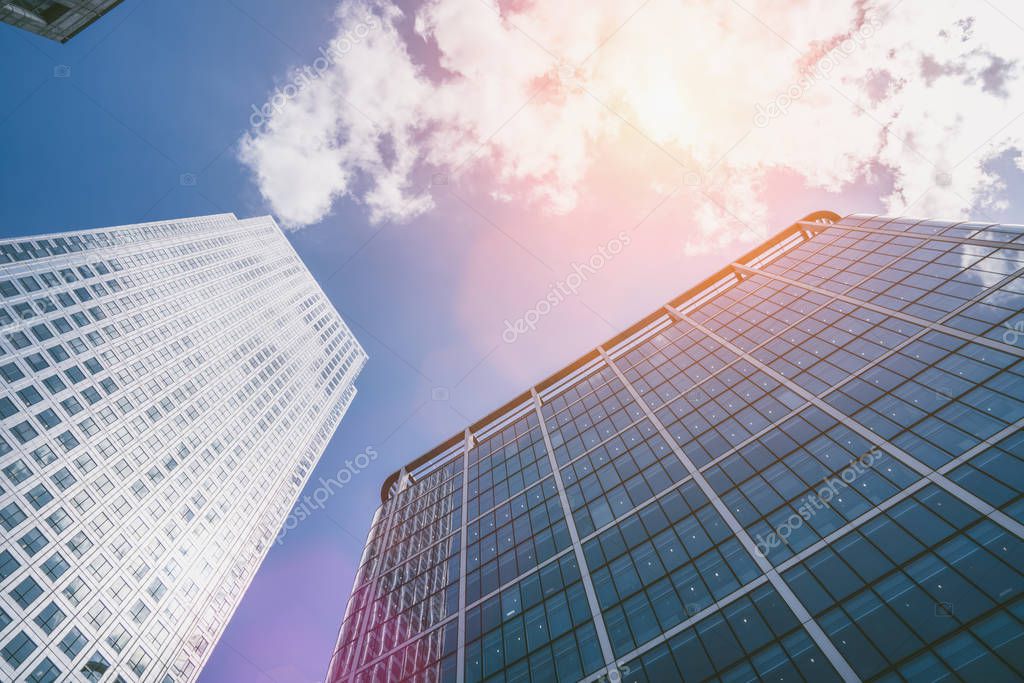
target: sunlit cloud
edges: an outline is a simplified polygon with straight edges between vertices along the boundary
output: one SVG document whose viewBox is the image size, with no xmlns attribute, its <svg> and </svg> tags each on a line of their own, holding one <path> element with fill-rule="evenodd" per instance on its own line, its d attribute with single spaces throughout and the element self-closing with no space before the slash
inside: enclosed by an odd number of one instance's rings
<svg viewBox="0 0 1024 683">
<path fill-rule="evenodd" d="M 340 200 L 359 202 L 374 222 L 405 222 L 435 208 L 430 178 L 456 185 L 471 173 L 486 179 L 491 200 L 527 202 L 541 211 L 568 214 L 576 209 L 594 166 L 609 162 L 608 148 L 626 138 L 656 148 L 680 170 L 671 184 L 696 195 L 696 209 L 680 245 L 695 253 L 764 237 L 770 197 L 765 196 L 765 177 L 782 168 L 799 174 L 807 187 L 838 191 L 883 169 L 889 179 L 883 200 L 890 212 L 953 217 L 1005 205 L 1005 185 L 989 162 L 1010 150 L 1022 165 L 1024 113 L 1024 11 L 1002 3 L 909 0 L 840 2 L 834 0 L 705 2 L 594 0 L 498 3 L 487 0 L 428 0 L 407 14 L 388 2 L 345 2 L 337 12 L 339 53 L 318 76 L 269 101 L 268 116 L 242 138 L 239 157 L 250 167 L 264 197 L 286 225 L 297 228 L 323 220 Z M 652 174 L 650 185 L 666 182 Z"/>
</svg>

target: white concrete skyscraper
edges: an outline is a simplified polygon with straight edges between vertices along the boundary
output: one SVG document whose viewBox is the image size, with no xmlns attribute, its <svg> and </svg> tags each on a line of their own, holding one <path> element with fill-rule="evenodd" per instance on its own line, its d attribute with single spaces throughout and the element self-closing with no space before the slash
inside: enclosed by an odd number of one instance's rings
<svg viewBox="0 0 1024 683">
<path fill-rule="evenodd" d="M 356 392 L 353 383 L 367 356 L 271 217 L 242 220 L 229 214 L 0 241 L 0 597 L 0 681 L 194 681 Z"/>
</svg>

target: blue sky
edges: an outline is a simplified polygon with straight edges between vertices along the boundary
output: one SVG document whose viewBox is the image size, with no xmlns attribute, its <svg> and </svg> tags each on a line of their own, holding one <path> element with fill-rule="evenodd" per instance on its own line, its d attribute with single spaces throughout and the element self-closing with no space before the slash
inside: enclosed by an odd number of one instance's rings
<svg viewBox="0 0 1024 683">
<path fill-rule="evenodd" d="M 509 165 L 426 163 L 432 141 L 402 138 L 409 122 L 382 123 L 387 150 L 368 162 L 348 150 L 332 162 L 352 177 L 308 199 L 323 212 L 282 200 L 280 154 L 288 148 L 284 128 L 254 134 L 265 155 L 240 162 L 239 141 L 249 128 L 252 106 L 260 107 L 295 67 L 313 63 L 323 45 L 344 32 L 333 19 L 338 0 L 129 0 L 64 46 L 0 25 L 0 232 L 4 237 L 215 213 L 301 215 L 289 238 L 371 356 L 355 403 L 326 451 L 307 491 L 368 447 L 381 456 L 271 550 L 203 674 L 201 681 L 317 681 L 324 676 L 381 481 L 387 474 L 614 334 L 752 246 L 751 239 L 822 208 L 844 213 L 901 209 L 893 195 L 921 188 L 912 156 L 940 156 L 925 133 L 850 161 L 848 149 L 831 128 L 805 132 L 822 162 L 797 169 L 801 157 L 781 152 L 779 164 L 755 165 L 745 156 L 726 163 L 724 186 L 688 187 L 672 148 L 683 148 L 672 129 L 659 130 L 678 103 L 626 104 L 646 125 L 624 126 L 575 166 L 532 163 L 575 154 L 569 147 L 544 147 L 528 137 L 491 138 L 471 126 L 455 147 L 485 144 L 479 156 L 501 158 Z M 988 151 L 963 181 L 954 170 L 950 192 L 908 208 L 911 215 L 941 210 L 1013 222 L 1020 175 L 1012 138 L 999 138 L 1003 148 Z M 508 324 L 536 311 L 553 286 L 625 233 L 629 243 L 511 344 L 502 336 Z M 451 83 L 460 72 L 442 32 L 420 40 L 413 36 L 409 16 L 395 22 L 395 33 L 426 74 Z M 386 213 L 416 194 L 430 196 L 429 207 L 396 221 L 374 219 L 372 189 L 388 179 L 404 148 L 419 154 L 408 171 L 412 184 L 375 205 Z M 362 43 L 338 74 L 345 97 L 362 103 L 383 81 L 356 86 L 351 69 L 372 72 L 377 36 Z M 987 141 L 1007 118 L 982 119 L 966 110 L 965 150 Z M 885 137 L 882 124 L 845 106 L 842 123 L 857 140 Z M 933 90 L 953 81 L 973 89 L 971 61 L 963 69 L 939 55 Z M 558 144 L 572 140 L 567 131 L 587 128 L 589 145 L 608 124 L 580 108 L 580 122 L 558 130 Z M 452 112 L 416 110 L 415 115 L 443 130 Z M 309 89 L 321 107 L 344 106 L 323 90 Z M 695 145 L 680 153 L 702 170 L 709 167 Z M 509 95 L 502 121 L 516 116 L 523 103 Z M 706 225 L 722 218 L 720 202 L 730 211 L 720 234 Z M 948 91 L 933 93 L 948 107 L 961 106 Z M 721 149 L 731 150 L 742 137 L 723 135 Z M 437 101 L 452 95 L 440 89 L 425 91 Z M 863 95 L 871 100 L 873 84 L 863 81 Z M 527 121 L 544 130 L 544 116 Z M 353 139 L 352 121 L 342 121 Z"/>
</svg>

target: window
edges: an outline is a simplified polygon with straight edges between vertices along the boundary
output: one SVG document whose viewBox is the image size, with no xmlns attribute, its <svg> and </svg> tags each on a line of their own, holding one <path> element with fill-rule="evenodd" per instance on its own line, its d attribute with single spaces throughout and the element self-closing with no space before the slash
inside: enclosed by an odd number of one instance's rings
<svg viewBox="0 0 1024 683">
<path fill-rule="evenodd" d="M 66 618 L 66 614 L 54 602 L 50 602 L 34 619 L 35 622 L 42 630 L 48 634 L 52 633 Z"/>
<path fill-rule="evenodd" d="M 25 388 L 17 392 L 18 396 L 26 406 L 31 406 L 42 400 L 42 396 L 35 386 L 30 385 Z"/>
<path fill-rule="evenodd" d="M 84 409 L 80 401 L 75 397 L 73 396 L 69 398 L 61 401 L 61 405 L 68 415 L 72 416 Z"/>
<path fill-rule="evenodd" d="M 43 563 L 42 567 L 44 572 L 51 580 L 55 581 L 70 569 L 70 565 L 63 557 L 60 553 L 54 553 Z"/>
<path fill-rule="evenodd" d="M 162 596 L 166 593 L 166 587 L 162 580 L 158 578 L 154 578 L 148 588 L 148 592 L 154 601 L 158 602 Z"/>
<path fill-rule="evenodd" d="M 18 540 L 19 544 L 29 556 L 34 556 L 40 550 L 47 545 L 48 541 L 46 537 L 38 527 L 33 527 Z"/>
<path fill-rule="evenodd" d="M 20 567 L 20 564 L 8 550 L 0 551 L 0 581 L 4 580 Z"/>
<path fill-rule="evenodd" d="M 69 451 L 79 445 L 79 440 L 69 431 L 65 431 L 56 438 L 65 451 Z"/>
<path fill-rule="evenodd" d="M 95 469 L 96 465 L 95 461 L 89 453 L 84 453 L 75 459 L 75 465 L 84 473 L 88 473 Z"/>
<path fill-rule="evenodd" d="M 5 419 L 14 415 L 18 412 L 18 410 L 11 399 L 4 397 L 0 399 L 0 418 Z"/>
<path fill-rule="evenodd" d="M 30 576 L 23 580 L 9 592 L 16 603 L 24 609 L 28 608 L 43 592 L 42 587 Z"/>
<path fill-rule="evenodd" d="M 151 661 L 151 657 L 140 648 L 132 654 L 128 661 L 128 664 L 132 671 L 138 676 L 142 676 Z"/>
<path fill-rule="evenodd" d="M 53 500 L 53 496 L 47 488 L 42 484 L 38 484 L 26 493 L 25 497 L 36 510 L 40 509 L 48 503 Z"/>
<path fill-rule="evenodd" d="M 87 644 L 88 640 L 80 630 L 76 627 L 72 626 L 71 628 L 60 641 L 59 646 L 62 652 L 71 660 L 75 658 Z"/>
<path fill-rule="evenodd" d="M 34 276 L 29 275 L 18 279 L 18 281 L 26 292 L 40 291 L 41 286 Z"/>
<path fill-rule="evenodd" d="M 109 661 L 99 652 L 95 652 L 87 663 L 79 671 L 89 683 L 98 683 L 109 668 Z"/>
<path fill-rule="evenodd" d="M 12 306 L 16 317 L 20 320 L 27 320 L 32 318 L 36 315 L 31 306 L 27 303 L 19 303 Z"/>
<path fill-rule="evenodd" d="M 84 534 L 86 533 L 80 531 L 67 542 L 67 546 L 76 556 L 80 557 L 86 553 L 93 545 L 92 541 Z"/>
<path fill-rule="evenodd" d="M 11 345 L 16 349 L 21 349 L 29 346 L 31 342 L 27 335 L 22 332 L 15 332 L 7 335 L 6 336 Z"/>
<path fill-rule="evenodd" d="M 87 623 L 96 631 L 100 631 L 111 615 L 111 610 L 102 602 L 95 602 L 87 613 Z"/>
<path fill-rule="evenodd" d="M 25 357 L 25 362 L 29 365 L 31 369 L 38 372 L 50 366 L 48 362 L 40 353 L 34 353 Z"/>
<path fill-rule="evenodd" d="M 26 519 L 26 515 L 18 505 L 12 502 L 0 510 L 0 523 L 6 531 L 10 531 Z"/>
<path fill-rule="evenodd" d="M 88 591 L 84 581 L 79 577 L 74 577 L 69 583 L 62 592 L 72 604 L 77 606 L 86 595 Z"/>
<path fill-rule="evenodd" d="M 37 419 L 46 429 L 52 429 L 61 423 L 61 419 L 57 415 L 52 409 L 47 409 L 35 416 Z"/>
<path fill-rule="evenodd" d="M 55 683 L 60 678 L 61 670 L 47 657 L 42 660 L 29 675 L 27 679 L 28 683 Z M 50 7 L 56 7 L 56 5 Z"/>
<path fill-rule="evenodd" d="M 59 508 L 46 518 L 47 523 L 53 528 L 55 532 L 59 534 L 61 533 L 72 525 L 73 521 L 70 515 L 62 508 Z"/>
<path fill-rule="evenodd" d="M 107 636 L 106 640 L 109 645 L 118 653 L 122 652 L 124 648 L 130 640 L 130 635 L 127 629 L 120 624 L 116 624 Z"/>
<path fill-rule="evenodd" d="M 25 463 L 20 459 L 3 469 L 4 473 L 11 482 L 16 485 L 24 481 L 32 475 L 31 471 Z"/>
<path fill-rule="evenodd" d="M 45 323 L 41 323 L 31 327 L 31 331 L 34 337 L 40 342 L 48 340 L 54 337 L 53 333 Z"/>
<path fill-rule="evenodd" d="M 16 669 L 22 665 L 36 648 L 36 644 L 23 630 L 16 635 L 0 650 L 0 654 L 10 667 Z"/>
<path fill-rule="evenodd" d="M 99 428 L 95 421 L 91 418 L 86 418 L 77 425 L 88 437 L 94 435 L 99 432 Z"/>
<path fill-rule="evenodd" d="M 58 375 L 53 375 L 43 380 L 43 384 L 51 394 L 56 394 L 66 389 L 66 385 Z"/>
<path fill-rule="evenodd" d="M 42 445 L 31 452 L 32 457 L 40 467 L 45 467 L 57 460 L 57 456 L 47 443 Z"/>
<path fill-rule="evenodd" d="M 58 310 L 52 299 L 48 297 L 41 297 L 35 301 L 36 305 L 41 313 L 45 314 Z"/>
<path fill-rule="evenodd" d="M 77 480 L 67 467 L 62 467 L 50 477 L 58 487 L 60 490 L 65 490 L 71 487 Z"/>
<path fill-rule="evenodd" d="M 137 600 L 131 609 L 131 616 L 134 621 L 141 624 L 148 616 L 151 610 L 142 600 Z"/>
<path fill-rule="evenodd" d="M 23 421 L 12 427 L 10 431 L 20 443 L 24 444 L 33 439 L 39 434 L 30 423 L 26 421 Z"/>
<path fill-rule="evenodd" d="M 24 373 L 20 370 L 16 364 L 12 362 L 13 363 L 8 363 L 0 367 L 0 375 L 8 382 L 13 382 L 24 378 Z"/>
</svg>

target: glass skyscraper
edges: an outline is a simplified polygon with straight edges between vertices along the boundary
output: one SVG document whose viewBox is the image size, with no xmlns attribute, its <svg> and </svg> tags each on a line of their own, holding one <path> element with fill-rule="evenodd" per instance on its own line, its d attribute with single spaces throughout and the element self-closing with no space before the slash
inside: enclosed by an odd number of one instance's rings
<svg viewBox="0 0 1024 683">
<path fill-rule="evenodd" d="M 271 217 L 240 220 L 228 214 L 1 241 L 0 250 L 0 534 L 0 681 L 193 682 L 356 392 L 353 383 L 366 359 L 363 351 Z"/>
<path fill-rule="evenodd" d="M 328 682 L 441 681 L 454 683 L 568 681 L 1020 680 L 1024 675 L 1024 433 L 1024 227 L 821 213 L 803 219 L 599 347 L 392 475 L 384 486 L 327 677 Z"/>
<path fill-rule="evenodd" d="M 0 21 L 62 43 L 68 41 L 122 2 L 122 0 L 0 0 Z"/>
</svg>

